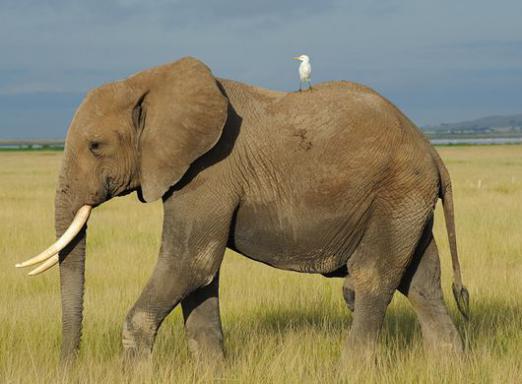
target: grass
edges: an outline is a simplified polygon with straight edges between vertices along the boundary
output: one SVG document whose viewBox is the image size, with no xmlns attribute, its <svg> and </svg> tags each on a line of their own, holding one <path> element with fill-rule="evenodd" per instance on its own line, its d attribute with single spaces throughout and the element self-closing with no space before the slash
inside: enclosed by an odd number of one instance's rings
<svg viewBox="0 0 522 384">
<path fill-rule="evenodd" d="M 193 363 L 188 354 L 179 307 L 170 315 L 161 328 L 154 351 L 153 366 L 142 367 L 130 377 L 121 370 L 121 326 L 126 312 L 135 301 L 153 268 L 158 249 L 161 230 L 161 204 L 140 204 L 134 196 L 115 199 L 96 209 L 92 215 L 88 240 L 84 331 L 80 360 L 73 370 L 65 372 L 58 368 L 60 332 L 60 299 L 57 268 L 37 278 L 26 277 L 25 271 L 15 270 L 13 265 L 43 249 L 53 238 L 53 192 L 62 154 L 58 152 L 2 152 L 0 158 L 0 383 L 58 383 L 63 382 L 100 383 L 135 382 L 318 383 L 358 382 L 381 383 L 518 383 L 522 376 L 522 146 L 509 146 L 447 147 L 439 149 L 449 168 L 454 182 L 457 228 L 464 279 L 472 298 L 472 319 L 466 324 L 459 315 L 450 293 L 450 260 L 440 207 L 437 212 L 435 232 L 443 263 L 443 285 L 452 315 L 465 336 L 468 349 L 465 359 L 458 361 L 436 359 L 423 353 L 420 330 L 414 314 L 406 300 L 398 294 L 388 309 L 381 345 L 381 358 L 374 368 L 340 374 L 337 368 L 341 349 L 350 326 L 351 316 L 343 301 L 341 292 L 342 280 L 275 270 L 228 252 L 222 268 L 221 287 L 221 307 L 227 354 L 227 365 L 218 373 L 211 373 Z"/>
</svg>

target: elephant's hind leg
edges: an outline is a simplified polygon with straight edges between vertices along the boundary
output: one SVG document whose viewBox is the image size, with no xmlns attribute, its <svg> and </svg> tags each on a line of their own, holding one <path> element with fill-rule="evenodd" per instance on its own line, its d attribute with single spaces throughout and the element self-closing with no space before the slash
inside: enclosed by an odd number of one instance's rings
<svg viewBox="0 0 522 384">
<path fill-rule="evenodd" d="M 426 229 L 424 242 L 420 244 L 420 247 L 409 269 L 399 287 L 399 291 L 408 297 L 419 319 L 426 349 L 432 352 L 439 351 L 443 353 L 451 351 L 459 353 L 463 350 L 462 342 L 457 330 L 448 313 L 443 297 L 440 278 L 440 262 L 436 244 L 431 231 L 431 224 Z"/>
<path fill-rule="evenodd" d="M 388 304 L 391 300 L 398 283 L 394 280 L 388 280 L 380 268 L 374 268 L 371 263 L 353 268 L 353 273 L 346 277 L 343 289 L 343 295 L 348 307 L 353 311 L 353 321 L 343 354 L 343 360 L 365 360 L 373 356 Z M 372 247 L 363 246 L 352 256 L 375 260 L 383 257 Z"/>
<path fill-rule="evenodd" d="M 223 336 L 219 310 L 219 297 L 218 293 L 219 277 L 219 273 L 217 273 L 212 282 L 208 285 L 200 288 L 190 294 L 181 302 L 185 324 L 185 330 L 189 349 L 196 359 L 210 360 L 212 362 L 224 360 Z"/>
<path fill-rule="evenodd" d="M 348 364 L 352 360 L 365 360 L 372 359 L 375 354 L 378 338 L 384 319 L 386 310 L 401 280 L 407 265 L 409 264 L 422 233 L 427 213 L 414 215 L 406 213 L 402 215 L 396 212 L 392 214 L 375 214 L 371 220 L 365 234 L 357 248 L 348 261 L 348 273 L 343 288 L 343 293 L 348 306 L 353 306 L 353 319 L 351 329 L 344 349 L 343 358 Z M 389 220 L 392 216 L 399 217 L 404 216 L 404 220 L 398 224 L 396 220 Z"/>
</svg>

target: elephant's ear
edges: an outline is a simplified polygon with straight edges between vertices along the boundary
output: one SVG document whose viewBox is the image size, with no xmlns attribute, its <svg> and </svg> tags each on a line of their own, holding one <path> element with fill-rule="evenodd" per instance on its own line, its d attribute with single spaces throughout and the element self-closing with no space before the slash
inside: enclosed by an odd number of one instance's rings
<svg viewBox="0 0 522 384">
<path fill-rule="evenodd" d="M 212 148 L 220 138 L 227 116 L 228 100 L 219 89 L 216 81 L 208 67 L 198 60 L 191 58 L 185 58 L 176 62 L 148 70 L 129 78 L 132 88 L 140 93 L 133 111 L 133 120 L 138 132 L 138 144 L 140 181 L 143 199 L 147 202 L 152 202 L 162 197 L 172 185 L 179 181 L 192 163 Z"/>
</svg>

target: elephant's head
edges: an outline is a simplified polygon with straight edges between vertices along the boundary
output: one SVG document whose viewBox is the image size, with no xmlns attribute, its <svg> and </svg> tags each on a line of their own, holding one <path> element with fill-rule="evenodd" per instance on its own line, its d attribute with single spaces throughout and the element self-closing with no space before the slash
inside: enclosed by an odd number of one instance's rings
<svg viewBox="0 0 522 384">
<path fill-rule="evenodd" d="M 62 346 L 62 357 L 71 357 L 79 347 L 82 321 L 86 223 L 91 209 L 113 197 L 137 190 L 143 200 L 149 202 L 159 199 L 183 176 L 192 162 L 212 148 L 220 138 L 227 116 L 228 102 L 210 71 L 203 63 L 192 58 L 185 58 L 176 62 L 141 72 L 125 80 L 107 84 L 88 93 L 78 109 L 70 125 L 66 140 L 65 152 L 56 193 L 55 210 L 56 233 L 60 238 L 55 244 L 38 256 L 17 266 L 26 266 L 44 262 L 32 274 L 42 272 L 60 261 L 63 333 Z"/>
</svg>

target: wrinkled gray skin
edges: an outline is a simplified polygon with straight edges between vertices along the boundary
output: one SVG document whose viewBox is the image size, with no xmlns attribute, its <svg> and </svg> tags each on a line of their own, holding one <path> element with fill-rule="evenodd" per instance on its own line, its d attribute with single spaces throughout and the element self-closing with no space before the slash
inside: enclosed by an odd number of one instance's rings
<svg viewBox="0 0 522 384">
<path fill-rule="evenodd" d="M 206 358 L 217 360 L 223 358 L 223 338 L 219 312 L 218 273 L 226 247 L 276 268 L 345 278 L 344 296 L 354 316 L 345 351 L 345 359 L 373 351 L 386 309 L 396 289 L 407 296 L 418 315 L 427 347 L 462 351 L 462 343 L 444 304 L 440 284 L 439 256 L 432 234 L 433 211 L 439 196 L 445 199 L 450 237 L 454 241 L 453 216 L 448 174 L 439 157 L 417 128 L 387 100 L 368 88 L 348 82 L 319 83 L 313 91 L 298 93 L 275 92 L 213 77 L 209 69 L 198 60 L 186 58 L 95 89 L 85 97 L 70 125 L 56 199 L 56 228 L 59 236 L 68 226 L 79 207 L 85 204 L 96 206 L 113 197 L 135 191 L 147 202 L 162 198 L 164 206 L 163 235 L 159 257 L 152 276 L 124 321 L 123 340 L 125 357 L 149 355 L 160 324 L 176 305 L 181 302 L 190 351 Z M 85 247 L 85 228 L 60 256 L 60 268 L 63 320 L 62 357 L 67 360 L 75 356 L 80 343 L 83 302 Z M 462 291 L 457 259 L 456 291 Z"/>
</svg>

